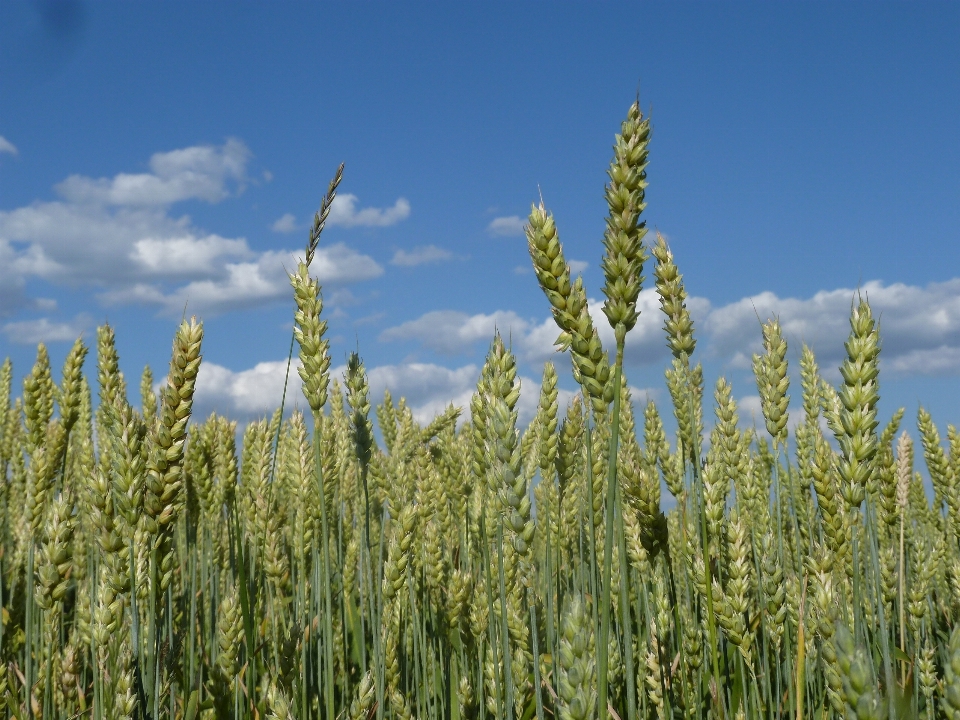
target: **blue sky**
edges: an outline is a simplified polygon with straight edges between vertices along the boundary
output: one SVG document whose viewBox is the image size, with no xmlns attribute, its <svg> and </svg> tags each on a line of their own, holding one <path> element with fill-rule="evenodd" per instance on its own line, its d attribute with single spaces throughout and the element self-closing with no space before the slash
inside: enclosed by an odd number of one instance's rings
<svg viewBox="0 0 960 720">
<path fill-rule="evenodd" d="M 371 374 L 376 398 L 387 383 L 426 419 L 449 400 L 466 403 L 495 326 L 510 334 L 521 363 L 528 413 L 556 333 L 530 267 L 520 222 L 540 192 L 555 215 L 568 258 L 579 262 L 590 298 L 600 299 L 604 180 L 614 134 L 637 92 L 653 120 L 646 218 L 668 237 L 688 287 L 708 383 L 726 374 L 747 415 L 758 407 L 747 361 L 760 340 L 757 316 L 779 314 L 793 351 L 809 341 L 829 378 L 836 380 L 851 299 L 860 285 L 883 320 L 882 418 L 903 404 L 912 418 L 922 401 L 940 424 L 960 422 L 960 42 L 960 5 L 947 3 L 614 4 L 610 3 L 339 4 L 249 3 L 85 3 L 81 2 L 0 3 L 0 356 L 12 356 L 19 381 L 32 364 L 37 340 L 46 341 L 58 366 L 74 337 L 110 320 L 132 392 L 145 363 L 164 375 L 173 331 L 184 309 L 205 319 L 206 333 L 197 409 L 253 418 L 278 402 L 293 310 L 284 270 L 302 250 L 309 221 L 338 162 L 346 162 L 345 179 L 317 261 L 327 305 L 334 366 L 358 347 Z M 667 357 L 654 295 L 642 295 L 643 317 L 629 344 L 627 373 L 638 393 L 666 400 L 662 376 Z M 556 357 L 565 389 L 574 389 L 565 357 Z"/>
</svg>

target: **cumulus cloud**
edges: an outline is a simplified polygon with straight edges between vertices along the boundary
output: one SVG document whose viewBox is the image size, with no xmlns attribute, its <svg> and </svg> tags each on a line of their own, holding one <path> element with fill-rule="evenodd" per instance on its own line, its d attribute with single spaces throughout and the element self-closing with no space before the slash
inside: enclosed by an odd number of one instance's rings
<svg viewBox="0 0 960 720">
<path fill-rule="evenodd" d="M 157 284 L 139 283 L 119 290 L 102 293 L 98 296 L 107 305 L 135 303 L 159 305 L 168 313 L 178 314 L 186 306 L 193 312 L 210 314 L 260 305 L 266 302 L 287 298 L 290 292 L 287 270 L 296 266 L 298 256 L 292 252 L 263 252 L 256 260 L 247 262 L 225 263 L 221 277 L 191 281 L 167 293 Z M 382 274 L 383 268 L 368 256 L 356 252 L 343 244 L 339 243 L 317 249 L 311 268 L 312 273 L 322 284 L 355 282 L 372 279 Z"/>
<path fill-rule="evenodd" d="M 71 176 L 55 187 L 59 194 L 69 202 L 87 204 L 91 203 L 124 206 L 164 206 L 187 199 L 195 198 L 217 203 L 229 196 L 228 182 L 233 181 L 242 185 L 246 177 L 246 165 L 252 153 L 240 140 L 230 139 L 222 146 L 196 146 L 153 155 L 149 161 L 150 173 L 121 173 L 111 178 L 93 178 L 77 175 Z"/>
<path fill-rule="evenodd" d="M 560 330 L 551 316 L 541 320 L 525 318 L 513 311 L 499 310 L 489 314 L 469 314 L 452 310 L 431 311 L 418 318 L 384 330 L 378 338 L 384 342 L 411 341 L 442 355 L 461 355 L 472 354 L 479 344 L 489 344 L 497 330 L 519 357 L 528 362 L 540 363 L 553 357 L 557 351 L 555 346 Z M 639 322 L 627 337 L 626 357 L 629 362 L 636 364 L 647 364 L 663 360 L 669 355 L 661 328 L 662 316 L 656 291 L 641 292 L 637 305 L 642 310 Z M 613 332 L 602 313 L 602 302 L 591 299 L 588 304 L 596 327 L 606 347 L 613 347 L 615 343 Z M 691 304 L 699 309 L 703 304 L 694 298 Z"/>
<path fill-rule="evenodd" d="M 851 306 L 859 293 L 868 298 L 881 327 L 881 368 L 894 373 L 935 375 L 960 374 L 960 278 L 923 287 L 870 281 L 861 287 L 821 291 L 808 298 L 781 298 L 769 291 L 714 308 L 707 298 L 692 296 L 687 299 L 698 340 L 698 354 L 733 367 L 749 368 L 751 353 L 761 351 L 760 319 L 778 316 L 792 352 L 796 355 L 804 341 L 814 349 L 822 367 L 835 366 L 843 356 Z M 513 311 L 471 315 L 451 310 L 439 310 L 381 332 L 381 341 L 413 341 L 434 352 L 449 355 L 473 353 L 477 342 L 490 342 L 496 329 L 511 340 L 515 352 L 523 359 L 539 363 L 554 354 L 553 345 L 559 332 L 551 317 L 540 321 L 523 318 Z M 639 321 L 627 337 L 626 359 L 629 364 L 650 365 L 669 360 L 658 297 L 654 289 L 642 291 L 638 299 Z M 588 303 L 595 325 L 606 347 L 614 346 L 613 332 L 602 314 L 602 302 L 591 299 Z"/>
<path fill-rule="evenodd" d="M 405 397 L 418 422 L 425 424 L 451 404 L 464 409 L 465 415 L 479 376 L 479 368 L 472 364 L 452 369 L 433 364 L 417 363 L 408 363 L 397 365 L 387 365 L 370 368 L 368 374 L 372 401 L 379 402 L 385 390 L 389 389 L 395 400 Z M 345 369 L 337 368 L 337 374 L 342 377 Z"/>
<path fill-rule="evenodd" d="M 768 291 L 709 311 L 705 317 L 704 327 L 710 339 L 710 353 L 746 364 L 749 353 L 760 349 L 759 318 L 779 316 L 786 338 L 797 351 L 803 341 L 812 347 L 822 362 L 837 363 L 844 354 L 843 343 L 848 334 L 851 305 L 857 301 L 858 293 L 869 300 L 874 314 L 879 322 L 882 342 L 881 367 L 898 373 L 942 375 L 960 373 L 960 278 L 921 287 L 897 283 L 886 285 L 879 281 L 866 282 L 860 289 L 844 288 L 819 292 L 808 298 L 781 298 Z"/>
<path fill-rule="evenodd" d="M 568 261 L 568 265 L 570 269 L 571 274 L 575 275 L 583 272 L 589 267 L 589 263 L 585 261 L 575 260 L 572 259 Z"/>
<path fill-rule="evenodd" d="M 45 317 L 33 320 L 18 321 L 5 324 L 2 329 L 10 341 L 18 344 L 35 345 L 39 343 L 73 342 L 78 337 L 92 326 L 92 319 L 86 315 L 79 315 L 71 322 L 53 322 Z"/>
<path fill-rule="evenodd" d="M 375 403 L 379 401 L 388 387 L 395 398 L 405 397 L 419 422 L 427 422 L 451 404 L 466 408 L 479 376 L 479 369 L 474 364 L 452 369 L 432 364 L 409 363 L 398 365 L 385 365 L 367 369 L 371 400 Z M 286 360 L 260 362 L 251 369 L 235 371 L 208 361 L 202 362 L 197 381 L 196 404 L 206 412 L 214 410 L 250 418 L 271 413 L 279 406 L 282 397 L 286 367 Z M 305 405 L 296 363 L 292 363 L 287 389 L 288 407 Z M 331 369 L 331 376 L 344 383 L 345 365 Z"/>
<path fill-rule="evenodd" d="M 236 372 L 204 359 L 198 374 L 195 395 L 195 404 L 202 414 L 215 410 L 220 413 L 247 418 L 271 413 L 279 406 L 282 398 L 287 365 L 286 360 L 262 362 L 249 369 Z M 297 363 L 292 363 L 290 369 L 287 390 L 291 408 L 298 403 L 303 407 Z"/>
<path fill-rule="evenodd" d="M 382 208 L 370 207 L 357 209 L 359 198 L 352 194 L 340 194 L 335 197 L 330 209 L 328 224 L 349 227 L 365 226 L 370 227 L 384 227 L 396 224 L 408 217 L 411 209 L 408 201 L 404 198 L 399 198 L 392 207 Z"/>
<path fill-rule="evenodd" d="M 18 155 L 18 150 L 15 145 L 9 141 L 4 137 L 0 134 L 0 154 L 7 153 L 15 156 Z"/>
<path fill-rule="evenodd" d="M 10 243 L 0 238 L 0 317 L 7 316 L 27 305 L 29 301 L 25 291 L 25 279 L 20 271 L 14 266 L 18 258 L 15 250 Z"/>
<path fill-rule="evenodd" d="M 283 233 L 289 233 L 298 229 L 295 216 L 290 213 L 286 213 L 279 218 L 272 224 L 271 228 L 274 232 Z"/>
<path fill-rule="evenodd" d="M 405 363 L 367 368 L 371 403 L 380 403 L 385 390 L 389 389 L 395 401 L 404 398 L 419 423 L 426 424 L 451 404 L 462 409 L 461 420 L 469 419 L 469 402 L 475 390 L 480 371 L 477 365 L 469 364 L 453 368 L 427 363 Z M 287 360 L 262 362 L 246 370 L 235 371 L 205 360 L 198 375 L 195 399 L 195 414 L 201 416 L 213 410 L 235 417 L 251 418 L 269 415 L 279 406 L 282 397 Z M 540 389 L 538 381 L 527 377 L 520 377 L 521 391 L 518 407 L 518 422 L 524 425 L 530 422 L 536 413 Z M 294 362 L 290 368 L 287 390 L 287 407 L 305 407 L 297 366 Z M 562 409 L 571 401 L 574 393 L 559 388 L 558 400 Z M 331 376 L 344 383 L 346 367 L 340 365 L 330 370 Z M 651 390 L 631 388 L 634 399 L 644 399 Z"/>
<path fill-rule="evenodd" d="M 497 217 L 490 222 L 487 229 L 491 235 L 500 236 L 520 236 L 524 234 L 524 228 L 526 220 L 517 216 L 507 216 L 505 217 Z"/>
<path fill-rule="evenodd" d="M 95 179 L 74 174 L 55 188 L 62 198 L 0 212 L 0 314 L 7 314 L 32 305 L 25 293 L 26 281 L 35 277 L 55 284 L 97 287 L 102 303 L 133 302 L 157 306 L 162 312 L 181 313 L 185 301 L 199 313 L 221 312 L 287 297 L 289 289 L 284 267 L 296 267 L 295 251 L 254 252 L 243 238 L 229 238 L 197 228 L 188 216 L 173 217 L 169 206 L 186 199 L 217 202 L 243 189 L 250 152 L 242 142 L 230 139 L 222 146 L 197 146 L 154 155 L 149 162 L 150 172 Z M 323 283 L 342 284 L 377 277 L 383 270 L 373 259 L 337 243 L 319 250 L 312 268 Z"/>
<path fill-rule="evenodd" d="M 221 260 L 228 258 L 247 258 L 253 254 L 244 240 L 228 239 L 215 235 L 210 235 L 201 238 L 186 236 L 170 238 L 146 238 L 135 241 L 129 258 L 147 274 L 182 276 L 198 274 L 208 274 L 216 271 Z"/>
<path fill-rule="evenodd" d="M 409 267 L 438 262 L 452 258 L 453 256 L 451 252 L 433 245 L 427 245 L 425 246 L 418 246 L 409 251 L 401 249 L 396 251 L 391 261 L 393 265 Z"/>
</svg>

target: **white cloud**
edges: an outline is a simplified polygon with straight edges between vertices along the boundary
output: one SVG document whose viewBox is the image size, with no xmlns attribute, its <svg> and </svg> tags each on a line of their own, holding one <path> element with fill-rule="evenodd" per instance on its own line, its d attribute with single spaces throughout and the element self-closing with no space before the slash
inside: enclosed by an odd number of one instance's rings
<svg viewBox="0 0 960 720">
<path fill-rule="evenodd" d="M 405 397 L 418 422 L 427 423 L 451 403 L 464 409 L 463 415 L 468 414 L 469 402 L 479 377 L 479 368 L 473 364 L 451 369 L 434 364 L 414 363 L 379 366 L 368 370 L 371 402 L 376 403 L 381 401 L 385 389 L 389 388 L 396 402 L 401 397 Z M 335 372 L 342 378 L 343 369 L 339 367 Z"/>
<path fill-rule="evenodd" d="M 357 282 L 378 277 L 383 274 L 383 268 L 370 257 L 357 252 L 342 243 L 338 243 L 330 246 L 322 247 L 317 249 L 311 268 L 313 273 L 321 283 L 342 283 Z"/>
<path fill-rule="evenodd" d="M 931 283 L 923 287 L 897 283 L 886 285 L 879 281 L 866 282 L 858 291 L 870 301 L 872 310 L 880 325 L 881 341 L 881 368 L 904 374 L 928 374 L 937 375 L 960 372 L 960 278 L 940 283 Z M 844 355 L 843 344 L 848 334 L 851 305 L 856 301 L 858 290 L 850 287 L 816 293 L 807 299 L 781 298 L 768 291 L 710 311 L 705 314 L 704 328 L 709 338 L 709 350 L 711 354 L 749 366 L 748 354 L 759 350 L 761 337 L 758 316 L 762 319 L 778 315 L 786 337 L 795 352 L 804 341 L 814 349 L 821 364 L 838 362 Z"/>
<path fill-rule="evenodd" d="M 247 417 L 271 413 L 279 406 L 282 398 L 287 360 L 262 362 L 250 369 L 234 372 L 223 366 L 204 360 L 201 365 L 197 380 L 195 400 L 198 410 L 202 410 L 204 414 L 212 410 L 227 414 L 235 414 Z M 290 368 L 287 390 L 288 407 L 305 406 L 301 392 L 300 379 L 297 369 L 297 362 L 292 362 Z"/>
<path fill-rule="evenodd" d="M 585 261 L 575 260 L 572 259 L 568 261 L 568 265 L 570 269 L 571 274 L 575 275 L 583 272 L 589 267 L 589 263 Z"/>
<path fill-rule="evenodd" d="M 474 364 L 452 369 L 432 364 L 409 363 L 368 368 L 371 401 L 375 404 L 381 401 L 385 389 L 389 387 L 395 399 L 406 398 L 418 421 L 427 422 L 451 402 L 462 407 L 467 407 L 480 371 Z M 211 410 L 249 417 L 272 413 L 281 403 L 287 360 L 260 362 L 252 368 L 234 372 L 223 366 L 207 361 L 202 362 L 197 382 L 196 405 L 205 413 Z M 295 362 L 291 364 L 287 389 L 287 407 L 304 407 L 305 401 L 301 393 L 301 383 Z M 331 369 L 331 377 L 337 378 L 342 385 L 344 381 L 345 365 Z"/>
<path fill-rule="evenodd" d="M 29 301 L 25 293 L 25 280 L 22 273 L 15 266 L 17 259 L 17 253 L 10 243 L 0 238 L 0 317 L 7 316 L 29 304 Z"/>
<path fill-rule="evenodd" d="M 226 239 L 216 235 L 211 235 L 201 238 L 186 235 L 182 237 L 161 239 L 155 238 L 145 238 L 134 242 L 130 259 L 149 275 L 171 275 L 176 277 L 198 274 L 207 274 L 216 272 L 221 260 L 228 258 L 247 258 L 253 255 L 243 239 Z"/>
<path fill-rule="evenodd" d="M 506 342 L 510 343 L 514 352 L 525 361 L 540 363 L 556 355 L 555 343 L 560 332 L 552 316 L 539 321 L 526 319 L 511 311 L 499 310 L 490 314 L 469 314 L 451 310 L 430 311 L 416 319 L 385 330 L 378 336 L 381 341 L 414 341 L 435 352 L 445 355 L 470 354 L 475 351 L 478 343 L 489 344 L 498 330 Z M 641 293 L 638 304 L 642 312 L 639 321 L 627 338 L 626 358 L 633 363 L 646 364 L 663 360 L 669 355 L 661 328 L 662 317 L 656 292 L 651 290 Z M 601 310 L 602 302 L 590 299 L 589 306 L 596 327 L 606 347 L 614 347 L 613 332 Z M 700 303 L 695 300 L 693 304 L 699 307 Z"/>
<path fill-rule="evenodd" d="M 295 216 L 290 213 L 286 213 L 279 218 L 272 224 L 271 228 L 274 232 L 285 233 L 289 233 L 295 231 L 298 227 Z"/>
<path fill-rule="evenodd" d="M 56 187 L 63 198 L 0 212 L 0 315 L 32 305 L 25 291 L 27 279 L 38 278 L 54 284 L 97 287 L 103 303 L 134 302 L 159 306 L 164 312 L 179 313 L 187 301 L 195 312 L 219 312 L 288 297 L 289 287 L 284 267 L 296 267 L 294 250 L 259 253 L 250 249 L 245 238 L 228 238 L 196 228 L 188 216 L 172 217 L 168 204 L 192 198 L 216 203 L 244 185 L 249 152 L 240 141 L 230 140 L 221 147 L 201 146 L 155 154 L 150 161 L 151 173 L 119 174 L 110 179 L 72 176 Z M 312 269 L 323 283 L 342 284 L 376 277 L 384 271 L 373 259 L 339 244 L 318 250 Z"/>
<path fill-rule="evenodd" d="M 850 288 L 819 292 L 808 298 L 781 298 L 768 291 L 715 308 L 705 297 L 690 296 L 686 302 L 694 321 L 699 354 L 737 368 L 749 369 L 751 353 L 761 351 L 760 319 L 778 316 L 794 358 L 804 341 L 813 348 L 825 373 L 844 357 L 844 342 L 848 334 L 851 304 L 859 291 Z M 870 281 L 859 290 L 869 300 L 881 330 L 881 368 L 888 373 L 933 375 L 960 374 L 960 278 L 923 287 Z M 382 332 L 381 341 L 408 340 L 445 355 L 473 353 L 476 342 L 490 342 L 495 329 L 511 339 L 515 352 L 527 361 L 540 362 L 550 357 L 559 331 L 551 317 L 540 321 L 524 319 L 512 311 L 472 315 L 450 310 L 434 311 Z M 638 301 L 640 319 L 627 337 L 626 359 L 630 364 L 645 365 L 661 363 L 670 358 L 663 329 L 663 317 L 655 289 L 641 291 Z M 613 333 L 602 313 L 602 302 L 591 299 L 588 306 L 605 347 L 613 348 Z"/>
<path fill-rule="evenodd" d="M 231 138 L 222 146 L 196 146 L 152 155 L 149 165 L 152 172 L 135 174 L 121 173 L 111 179 L 103 178 L 95 179 L 78 175 L 71 176 L 55 187 L 60 195 L 72 203 L 117 205 L 122 206 L 164 206 L 187 199 L 199 199 L 215 203 L 229 196 L 228 181 L 235 181 L 242 184 L 246 177 L 246 166 L 251 154 L 241 141 Z"/>
<path fill-rule="evenodd" d="M 119 290 L 99 294 L 99 298 L 106 304 L 124 304 L 135 303 L 160 305 L 167 313 L 178 314 L 186 307 L 192 312 L 208 315 L 262 304 L 267 302 L 290 297 L 291 293 L 287 270 L 296 267 L 297 255 L 292 252 L 269 252 L 262 253 L 254 262 L 225 263 L 223 276 L 212 279 L 194 280 L 166 294 L 160 286 L 141 283 Z M 322 284 L 356 282 L 377 277 L 383 273 L 383 268 L 369 257 L 339 244 L 318 248 L 311 267 L 312 273 Z"/>
<path fill-rule="evenodd" d="M 451 252 L 433 245 L 416 246 L 409 252 L 402 249 L 396 251 L 391 261 L 393 265 L 410 267 L 424 264 L 433 263 L 449 259 L 453 257 Z"/>
<path fill-rule="evenodd" d="M 399 198 L 392 207 L 384 208 L 369 207 L 357 210 L 358 196 L 350 194 L 341 194 L 336 196 L 331 206 L 328 221 L 331 225 L 339 225 L 345 227 L 367 226 L 372 227 L 384 227 L 393 225 L 407 218 L 411 210 L 409 202 L 404 198 Z"/>
<path fill-rule="evenodd" d="M 761 430 L 765 429 L 765 421 L 762 412 L 762 403 L 759 395 L 749 395 L 740 398 L 737 403 L 740 422 L 744 427 L 754 426 Z"/>
<path fill-rule="evenodd" d="M 405 363 L 367 368 L 371 405 L 381 402 L 385 389 L 389 389 L 396 403 L 403 396 L 419 424 L 426 424 L 450 404 L 462 408 L 461 419 L 469 419 L 469 402 L 475 390 L 480 371 L 479 366 L 472 364 L 452 368 L 426 363 Z M 213 410 L 235 417 L 255 417 L 268 415 L 279 407 L 283 392 L 286 360 L 262 362 L 249 369 L 236 371 L 205 360 L 201 365 L 195 397 L 195 415 L 202 416 Z M 518 407 L 518 422 L 522 425 L 528 424 L 536 412 L 540 388 L 536 380 L 520 376 L 521 391 Z M 305 401 L 302 395 L 297 362 L 292 362 L 289 373 L 286 408 L 305 407 Z M 572 392 L 560 388 L 557 396 L 563 409 L 573 397 Z M 332 369 L 329 374 L 343 385 L 346 367 L 341 365 Z M 646 390 L 632 388 L 635 400 L 645 397 Z"/>
<path fill-rule="evenodd" d="M 511 311 L 498 311 L 491 314 L 470 315 L 455 311 L 434 311 L 426 314 L 417 319 L 383 331 L 378 338 L 382 341 L 416 341 L 434 351 L 445 355 L 472 354 L 478 342 L 488 343 L 492 341 L 495 331 L 499 331 L 506 342 L 513 341 L 514 345 L 524 342 L 532 324 Z"/>
<path fill-rule="evenodd" d="M 508 216 L 504 217 L 498 217 L 492 220 L 488 226 L 488 232 L 493 235 L 500 236 L 522 236 L 524 233 L 524 228 L 526 220 L 518 216 Z"/>
<path fill-rule="evenodd" d="M 895 372 L 906 374 L 938 376 L 943 375 L 955 375 L 960 373 L 960 347 L 941 346 L 933 349 L 915 350 L 896 356 L 886 363 L 886 367 Z"/>
<path fill-rule="evenodd" d="M 10 341 L 18 344 L 35 345 L 39 343 L 72 342 L 93 325 L 90 317 L 86 315 L 80 315 L 70 322 L 51 322 L 47 317 L 31 320 L 13 322 L 5 324 L 2 329 Z"/>
<path fill-rule="evenodd" d="M 15 145 L 9 141 L 4 137 L 0 134 L 0 154 L 4 153 L 8 153 L 15 156 L 18 155 L 18 150 Z"/>
</svg>

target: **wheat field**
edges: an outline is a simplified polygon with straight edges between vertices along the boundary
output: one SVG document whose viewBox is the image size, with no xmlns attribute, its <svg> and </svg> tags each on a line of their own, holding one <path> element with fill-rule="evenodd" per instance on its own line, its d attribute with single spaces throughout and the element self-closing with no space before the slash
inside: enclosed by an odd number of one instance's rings
<svg viewBox="0 0 960 720">
<path fill-rule="evenodd" d="M 682 277 L 663 237 L 648 238 L 643 216 L 650 124 L 634 103 L 616 136 L 605 195 L 609 209 L 603 244 L 603 317 L 591 317 L 582 280 L 571 276 L 552 215 L 541 203 L 532 207 L 526 230 L 531 260 L 580 392 L 566 408 L 558 403 L 558 368 L 545 364 L 536 415 L 527 427 L 518 427 L 517 359 L 499 336 L 493 338 L 469 408 L 450 408 L 422 427 L 404 401 L 386 394 L 373 408 L 363 362 L 352 354 L 343 381 L 331 377 L 321 290 L 309 271 L 343 168 L 332 179 L 298 269 L 290 277 L 296 307 L 294 335 L 307 414 L 288 408 L 241 428 L 227 417 L 192 418 L 193 393 L 201 361 L 202 323 L 185 320 L 175 335 L 168 378 L 158 394 L 148 367 L 132 407 L 110 326 L 97 329 L 94 368 L 82 339 L 74 343 L 57 384 L 43 344 L 17 398 L 9 359 L 0 371 L 0 715 L 17 719 L 212 718 L 398 720 L 753 718 L 960 718 L 960 632 L 952 632 L 960 604 L 960 434 L 949 426 L 946 449 L 929 414 L 921 408 L 915 429 L 903 430 L 903 409 L 882 420 L 877 415 L 880 333 L 867 298 L 854 299 L 839 387 L 824 381 L 811 348 L 800 351 L 802 414 L 790 424 L 787 346 L 777 318 L 757 325 L 764 349 L 752 360 L 765 426 L 745 429 L 726 379 L 706 389 Z M 634 407 L 624 372 L 625 340 L 635 324 L 645 265 L 651 265 L 673 361 L 664 372 L 670 407 Z M 933 493 L 926 491 L 912 437 L 918 437 Z M 606 321 L 614 332 L 615 346 L 603 348 L 597 326 Z"/>
</svg>

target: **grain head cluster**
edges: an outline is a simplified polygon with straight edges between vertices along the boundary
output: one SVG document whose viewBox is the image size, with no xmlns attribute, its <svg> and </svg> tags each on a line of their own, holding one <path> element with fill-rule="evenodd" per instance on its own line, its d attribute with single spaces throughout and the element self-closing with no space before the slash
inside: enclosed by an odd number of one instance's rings
<svg viewBox="0 0 960 720">
<path fill-rule="evenodd" d="M 809 347 L 799 353 L 801 412 L 791 420 L 787 343 L 777 318 L 759 324 L 763 351 L 752 360 L 764 425 L 746 428 L 726 379 L 706 389 L 683 279 L 664 238 L 646 239 L 645 202 L 650 124 L 634 103 L 616 136 L 605 196 L 609 209 L 603 241 L 603 316 L 591 316 L 582 279 L 571 275 L 552 214 L 541 203 L 532 208 L 526 230 L 530 256 L 580 393 L 561 408 L 556 367 L 546 363 L 534 420 L 519 427 L 517 360 L 500 336 L 493 338 L 469 408 L 450 408 L 422 427 L 403 398 L 371 398 L 363 361 L 352 354 L 344 378 L 332 378 L 321 291 L 309 269 L 343 171 L 339 168 L 314 221 L 303 261 L 292 274 L 299 370 L 308 413 L 281 411 L 241 428 L 227 417 L 192 418 L 192 401 L 201 358 L 202 324 L 186 320 L 176 332 L 168 377 L 158 394 L 148 368 L 132 406 L 110 326 L 99 327 L 92 362 L 81 339 L 70 350 L 58 384 L 43 345 L 18 397 L 9 360 L 0 369 L 0 717 L 54 720 L 237 718 L 395 720 L 754 718 L 960 718 L 960 633 L 952 632 L 960 606 L 960 433 L 949 427 L 946 448 L 930 415 L 921 408 L 915 431 L 900 430 L 904 411 L 878 418 L 879 327 L 866 298 L 854 298 L 839 387 L 826 382 Z M 635 406 L 624 373 L 624 345 L 638 318 L 637 300 L 650 262 L 672 359 L 665 376 L 670 404 Z M 614 345 L 601 343 L 601 322 L 610 324 Z"/>
</svg>

